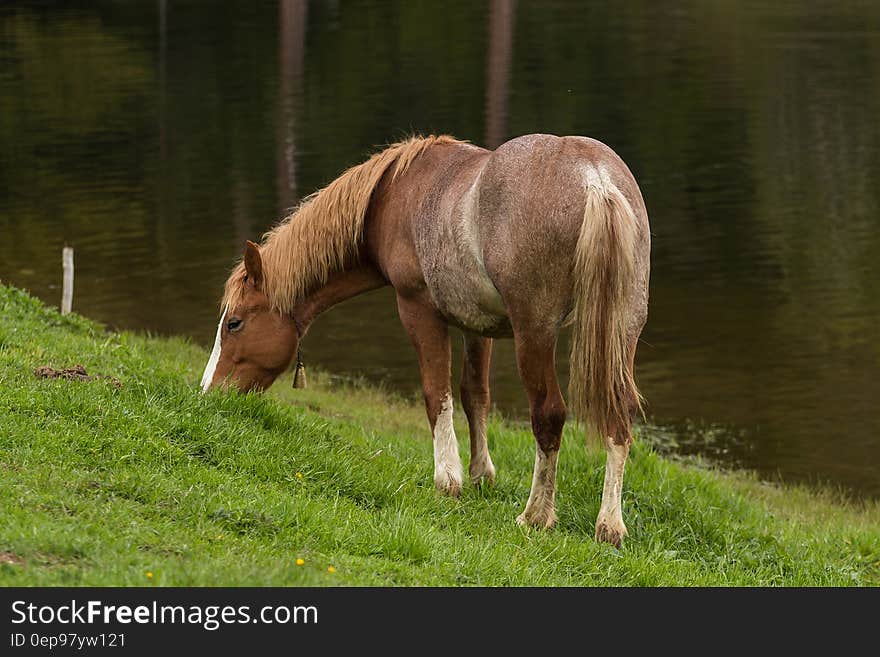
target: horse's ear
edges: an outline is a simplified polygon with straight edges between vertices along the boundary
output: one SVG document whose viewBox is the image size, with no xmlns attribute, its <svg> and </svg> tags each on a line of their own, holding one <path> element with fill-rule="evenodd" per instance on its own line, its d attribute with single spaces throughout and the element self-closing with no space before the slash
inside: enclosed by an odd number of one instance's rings
<svg viewBox="0 0 880 657">
<path fill-rule="evenodd" d="M 245 267 L 248 278 L 254 285 L 259 287 L 263 280 L 262 261 L 258 245 L 248 240 L 246 244 L 244 260 Z"/>
</svg>

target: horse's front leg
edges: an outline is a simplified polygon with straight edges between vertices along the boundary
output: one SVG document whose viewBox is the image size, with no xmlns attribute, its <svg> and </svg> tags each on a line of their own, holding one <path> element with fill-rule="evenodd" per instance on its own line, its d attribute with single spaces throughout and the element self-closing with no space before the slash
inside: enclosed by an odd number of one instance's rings
<svg viewBox="0 0 880 657">
<path fill-rule="evenodd" d="M 492 339 L 465 335 L 465 351 L 460 392 L 463 407 L 469 423 L 470 441 L 470 457 L 469 472 L 472 483 L 478 485 L 484 482 L 491 484 L 495 482 L 495 469 L 488 450 L 486 428 L 486 422 L 490 403 L 489 380 L 489 367 L 492 349 Z"/>
<path fill-rule="evenodd" d="M 420 299 L 406 298 L 398 295 L 398 307 L 400 318 L 416 349 L 418 357 L 423 391 L 428 419 L 432 430 L 434 446 L 434 482 L 437 489 L 452 496 L 459 496 L 462 484 L 462 466 L 453 425 L 453 401 L 450 384 L 450 364 L 451 356 L 447 324 L 431 304 Z"/>
</svg>

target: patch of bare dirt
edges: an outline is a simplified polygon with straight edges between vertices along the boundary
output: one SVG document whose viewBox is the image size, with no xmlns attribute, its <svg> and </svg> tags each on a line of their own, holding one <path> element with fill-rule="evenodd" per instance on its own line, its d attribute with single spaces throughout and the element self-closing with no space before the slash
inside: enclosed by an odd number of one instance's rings
<svg viewBox="0 0 880 657">
<path fill-rule="evenodd" d="M 34 373 L 37 377 L 49 379 L 62 379 L 85 382 L 103 380 L 108 382 L 118 389 L 122 388 L 122 382 L 114 377 L 102 375 L 89 375 L 83 365 L 77 365 L 73 367 L 61 369 L 56 369 L 45 365 L 35 369 Z"/>
<path fill-rule="evenodd" d="M 0 564 L 20 565 L 24 565 L 24 560 L 16 555 L 12 553 L 8 552 L 0 552 Z"/>
</svg>

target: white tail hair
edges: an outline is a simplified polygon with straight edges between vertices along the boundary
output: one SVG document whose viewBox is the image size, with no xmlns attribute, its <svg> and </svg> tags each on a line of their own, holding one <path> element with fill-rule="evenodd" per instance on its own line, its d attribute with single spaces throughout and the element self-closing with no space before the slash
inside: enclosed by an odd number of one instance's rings
<svg viewBox="0 0 880 657">
<path fill-rule="evenodd" d="M 610 436 L 621 442 L 629 438 L 632 411 L 641 409 L 642 398 L 637 388 L 630 365 L 627 301 L 636 283 L 635 249 L 638 229 L 635 215 L 629 202 L 604 171 L 591 169 L 587 178 L 586 202 L 583 221 L 576 249 L 574 294 L 573 335 L 570 356 L 570 375 L 569 396 L 575 415 L 605 437 Z"/>
</svg>

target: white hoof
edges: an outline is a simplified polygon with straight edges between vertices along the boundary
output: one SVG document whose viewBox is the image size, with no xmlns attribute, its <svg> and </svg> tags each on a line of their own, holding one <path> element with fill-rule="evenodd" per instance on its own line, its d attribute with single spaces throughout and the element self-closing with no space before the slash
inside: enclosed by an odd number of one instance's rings
<svg viewBox="0 0 880 657">
<path fill-rule="evenodd" d="M 460 494 L 462 486 L 462 475 L 460 470 L 458 471 L 452 468 L 443 467 L 435 470 L 434 477 L 434 483 L 437 490 L 444 494 L 457 498 Z"/>
<path fill-rule="evenodd" d="M 552 507 L 545 507 L 536 511 L 531 510 L 527 507 L 522 514 L 517 517 L 516 522 L 521 526 L 531 526 L 543 529 L 550 529 L 555 525 L 557 518 L 555 511 Z"/>
<path fill-rule="evenodd" d="M 480 486 L 483 484 L 494 485 L 496 476 L 495 468 L 491 460 L 487 457 L 486 459 L 474 462 L 472 461 L 469 467 L 470 478 L 473 485 Z"/>
<path fill-rule="evenodd" d="M 608 543 L 619 549 L 623 541 L 627 534 L 627 530 L 622 520 L 611 516 L 600 515 L 596 521 L 595 540 L 598 542 Z"/>
</svg>

